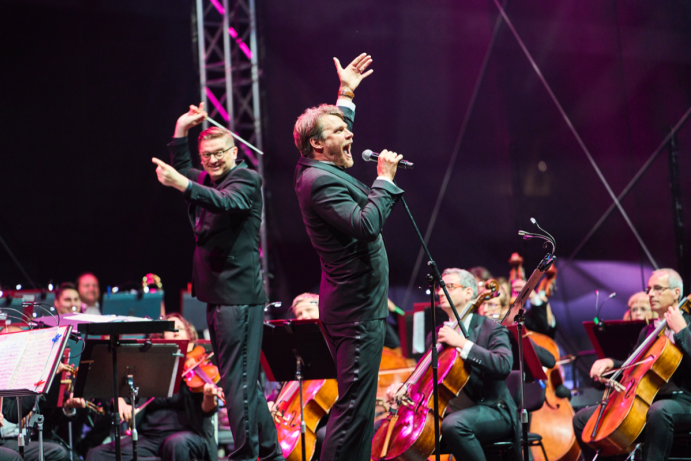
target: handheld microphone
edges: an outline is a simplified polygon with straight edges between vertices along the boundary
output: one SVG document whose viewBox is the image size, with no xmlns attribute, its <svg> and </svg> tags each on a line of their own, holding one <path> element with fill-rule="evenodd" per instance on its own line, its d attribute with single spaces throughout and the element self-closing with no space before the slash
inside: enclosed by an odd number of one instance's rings
<svg viewBox="0 0 691 461">
<path fill-rule="evenodd" d="M 368 149 L 362 152 L 362 157 L 364 161 L 377 161 L 380 154 Z M 401 159 L 398 164 L 398 167 L 405 169 L 413 169 L 414 163 Z"/>
</svg>

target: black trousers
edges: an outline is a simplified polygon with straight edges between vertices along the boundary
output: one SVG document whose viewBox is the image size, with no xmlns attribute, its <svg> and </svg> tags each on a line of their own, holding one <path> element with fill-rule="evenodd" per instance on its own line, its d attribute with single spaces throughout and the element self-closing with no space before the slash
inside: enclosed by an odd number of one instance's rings
<svg viewBox="0 0 691 461">
<path fill-rule="evenodd" d="M 265 397 L 258 383 L 264 314 L 264 305 L 216 305 L 208 304 L 207 309 L 207 320 L 214 352 L 218 359 L 222 385 L 226 400 L 229 422 L 234 441 L 234 450 L 227 459 L 235 461 L 283 460 L 282 451 L 278 443 L 276 429 L 267 405 Z"/>
<path fill-rule="evenodd" d="M 159 457 L 164 461 L 188 461 L 193 458 L 204 459 L 209 459 L 207 445 L 203 437 L 193 432 L 185 431 L 181 432 L 171 432 L 144 434 L 140 434 L 137 444 L 137 452 L 139 457 Z M 86 458 L 87 461 L 107 461 L 116 460 L 115 441 L 94 448 L 89 451 Z M 133 449 L 131 437 L 123 437 L 121 441 L 121 452 L 123 461 L 133 459 Z"/>
<path fill-rule="evenodd" d="M 674 429 L 674 424 L 678 422 L 691 423 L 691 403 L 686 400 L 674 399 L 661 399 L 653 402 L 648 411 L 643 437 L 643 461 L 663 461 L 669 458 L 673 443 Z M 582 441 L 583 430 L 592 414 L 597 410 L 599 406 L 593 406 L 582 409 L 574 416 L 573 425 L 576 438 L 586 461 L 592 460 L 596 451 Z"/>
<path fill-rule="evenodd" d="M 69 461 L 69 451 L 65 448 L 57 443 L 44 441 L 44 457 L 46 461 Z M 0 439 L 0 461 L 11 461 L 20 458 L 18 452 L 18 443 L 17 438 L 9 438 L 5 439 Z M 39 441 L 31 440 L 25 448 L 25 460 L 30 461 L 39 460 Z"/>
<path fill-rule="evenodd" d="M 441 426 L 442 440 L 453 455 L 455 459 L 462 460 L 485 461 L 486 457 L 482 448 L 482 444 L 504 439 L 513 435 L 513 427 L 510 413 L 507 407 L 492 407 L 484 405 L 475 405 L 475 406 L 454 412 L 445 417 Z"/>
<path fill-rule="evenodd" d="M 328 345 L 336 363 L 339 399 L 332 408 L 327 425 L 326 433 L 321 452 L 320 461 L 370 461 L 378 375 L 385 334 L 385 319 L 360 322 L 323 325 Z"/>
</svg>

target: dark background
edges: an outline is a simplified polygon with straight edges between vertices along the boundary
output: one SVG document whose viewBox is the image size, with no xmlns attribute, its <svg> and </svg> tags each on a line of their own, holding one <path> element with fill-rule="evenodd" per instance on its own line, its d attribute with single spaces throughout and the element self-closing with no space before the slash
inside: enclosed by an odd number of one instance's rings
<svg viewBox="0 0 691 461">
<path fill-rule="evenodd" d="M 163 157 L 177 117 L 200 98 L 191 31 L 191 0 L 1 0 L 3 124 L 4 142 L 0 173 L 0 235 L 39 286 L 73 279 L 83 271 L 94 271 L 104 286 L 139 280 L 148 271 L 162 276 L 169 311 L 179 310 L 179 291 L 190 281 L 193 240 L 180 193 L 157 183 L 151 156 Z M 292 187 L 293 169 L 299 154 L 292 143 L 292 123 L 306 107 L 335 100 L 338 81 L 331 58 L 336 55 L 344 65 L 363 50 L 374 57 L 374 74 L 357 90 L 354 151 L 392 149 L 416 163 L 415 171 L 400 171 L 396 177 L 424 234 L 491 38 L 498 11 L 492 0 L 442 1 L 383 0 L 319 1 L 258 1 L 261 77 L 272 300 L 289 303 L 295 295 L 318 287 L 320 265 L 306 235 Z M 535 217 L 558 241 L 557 254 L 566 259 L 611 203 L 608 194 L 507 26 L 501 25 L 429 244 L 440 267 L 485 265 L 497 276 L 508 275 L 508 256 L 516 250 L 526 256 L 526 270 L 531 271 L 544 252 L 537 243 L 519 240 L 517 229 L 533 230 L 528 218 Z M 510 0 L 507 13 L 612 188 L 617 195 L 691 105 L 691 1 Z M 622 203 L 660 267 L 677 267 L 666 149 Z M 390 261 L 393 298 L 401 304 L 420 248 L 402 207 L 396 208 L 384 231 Z M 575 258 L 650 264 L 617 210 Z M 678 132 L 685 223 L 691 222 L 691 124 Z M 0 248 L 0 282 L 4 288 L 28 283 L 4 249 Z M 376 175 L 376 166 L 357 160 L 350 173 L 369 184 Z M 415 280 L 415 287 L 423 283 L 424 267 Z"/>
</svg>

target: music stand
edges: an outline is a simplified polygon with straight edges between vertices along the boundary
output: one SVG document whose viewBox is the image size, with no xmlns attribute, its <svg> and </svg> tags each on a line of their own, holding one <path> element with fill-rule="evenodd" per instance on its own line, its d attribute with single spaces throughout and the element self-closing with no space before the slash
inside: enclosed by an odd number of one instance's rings
<svg viewBox="0 0 691 461">
<path fill-rule="evenodd" d="M 529 335 L 524 334 L 523 339 L 522 346 L 524 362 L 527 367 L 527 371 L 531 374 L 534 379 L 544 381 L 548 379 L 541 364 Z M 512 334 L 512 346 L 517 345 L 518 337 L 518 325 L 514 324 L 506 327 Z M 514 360 L 514 369 L 520 369 L 520 364 L 517 368 L 517 360 Z"/>
<path fill-rule="evenodd" d="M 120 340 L 118 355 L 120 359 L 117 363 L 117 376 L 121 376 L 117 389 L 118 394 L 128 394 L 132 395 L 132 425 L 133 459 L 137 461 L 137 445 L 138 435 L 136 429 L 136 395 L 144 398 L 161 397 L 169 397 L 178 391 L 181 379 L 181 370 L 184 364 L 188 340 L 172 340 L 157 339 L 153 340 Z M 108 397 L 112 391 L 111 369 L 111 347 L 110 340 L 98 340 L 88 339 L 86 343 L 76 380 L 74 395 L 87 399 Z"/>
<path fill-rule="evenodd" d="M 112 377 L 114 405 L 114 424 L 116 459 L 121 461 L 121 445 L 119 405 L 118 400 L 119 391 L 117 353 L 117 348 L 121 345 L 120 335 L 127 334 L 145 334 L 162 333 L 166 331 L 176 331 L 174 322 L 166 320 L 118 321 L 109 320 L 109 316 L 87 316 L 92 319 L 95 318 L 104 317 L 101 323 L 78 323 L 78 331 L 86 336 L 91 335 L 108 335 L 110 338 L 110 346 L 109 351 L 111 355 L 112 369 Z M 108 377 L 108 372 L 103 375 Z"/>
<path fill-rule="evenodd" d="M 601 321 L 597 324 L 593 321 L 584 321 L 583 324 L 590 340 L 595 350 L 598 359 L 611 358 L 622 361 L 626 360 L 635 348 L 642 329 L 647 325 L 645 321 L 641 320 L 632 321 L 616 320 L 608 320 L 606 321 Z"/>
<path fill-rule="evenodd" d="M 330 379 L 336 379 L 337 375 L 334 361 L 327 344 L 321 327 L 321 323 L 317 318 L 308 320 L 276 320 L 264 323 L 261 357 L 261 363 L 269 381 L 287 381 L 298 380 L 299 386 L 301 429 L 302 461 L 306 459 L 305 439 L 306 429 L 304 417 L 303 386 L 303 380 Z"/>
</svg>

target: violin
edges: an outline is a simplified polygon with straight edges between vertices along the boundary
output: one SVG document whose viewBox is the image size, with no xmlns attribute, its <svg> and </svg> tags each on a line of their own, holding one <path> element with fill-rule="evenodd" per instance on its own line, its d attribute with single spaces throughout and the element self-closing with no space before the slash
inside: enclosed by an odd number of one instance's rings
<svg viewBox="0 0 691 461">
<path fill-rule="evenodd" d="M 218 368 L 209 361 L 214 353 L 207 354 L 203 346 L 197 345 L 191 351 L 187 353 L 183 370 L 182 377 L 185 381 L 189 389 L 194 393 L 199 393 L 203 392 L 205 384 L 209 384 L 216 385 L 220 380 L 220 374 Z M 218 396 L 225 405 L 225 400 L 223 395 Z"/>
<path fill-rule="evenodd" d="M 628 453 L 633 450 L 636 440 L 645 427 L 647 413 L 656 395 L 662 386 L 667 383 L 682 362 L 682 351 L 670 341 L 664 333 L 667 324 L 666 319 L 662 319 L 657 328 L 641 344 L 624 363 L 608 380 L 608 386 L 599 408 L 588 421 L 583 431 L 583 441 L 598 450 L 603 457 Z M 688 312 L 689 298 L 681 299 L 678 305 L 680 309 Z"/>
<path fill-rule="evenodd" d="M 541 435 L 548 459 L 563 461 L 575 461 L 580 456 L 580 449 L 577 443 L 573 429 L 572 422 L 575 413 L 568 398 L 561 398 L 556 396 L 556 387 L 563 383 L 563 371 L 559 348 L 556 342 L 549 336 L 527 330 L 527 334 L 534 344 L 543 348 L 554 356 L 556 363 L 555 367 L 545 371 L 548 379 L 545 383 L 545 401 L 542 407 L 532 413 L 530 423 L 530 431 Z M 551 265 L 545 272 L 545 276 L 539 281 L 536 291 L 549 299 L 554 290 L 557 272 L 555 266 Z M 525 273 L 522 266 L 523 259 L 515 252 L 509 261 L 512 266 L 510 274 L 511 280 L 518 279 L 525 280 Z M 534 461 L 541 461 L 545 459 L 541 450 L 534 446 L 531 450 Z"/>
<path fill-rule="evenodd" d="M 434 434 L 434 418 L 443 418 L 449 401 L 458 395 L 470 378 L 471 367 L 462 359 L 455 348 L 444 348 L 442 343 L 435 344 L 438 354 L 438 365 L 439 413 L 434 415 L 433 386 L 431 365 L 432 359 L 432 350 L 428 351 L 419 362 L 413 372 L 396 394 L 397 408 L 392 407 L 386 421 L 379 428 L 375 434 L 372 443 L 372 461 L 389 460 L 425 460 L 434 452 L 435 440 L 440 434 Z M 474 303 L 466 307 L 459 317 L 463 319 L 470 312 L 477 309 L 482 302 L 498 296 L 499 283 L 490 279 L 486 285 L 488 289 L 478 296 Z M 456 328 L 459 324 L 453 321 L 452 328 Z"/>
</svg>

